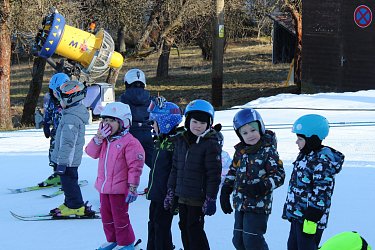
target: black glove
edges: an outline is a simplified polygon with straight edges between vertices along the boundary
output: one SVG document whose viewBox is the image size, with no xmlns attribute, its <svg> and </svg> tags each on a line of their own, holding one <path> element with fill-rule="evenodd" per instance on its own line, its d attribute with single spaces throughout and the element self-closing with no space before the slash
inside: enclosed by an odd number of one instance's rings
<svg viewBox="0 0 375 250">
<path fill-rule="evenodd" d="M 231 206 L 230 199 L 230 195 L 232 192 L 232 188 L 228 185 L 226 185 L 224 184 L 221 189 L 220 198 L 220 202 L 221 208 L 224 213 L 225 214 L 229 214 L 233 212 L 233 210 Z"/>
<path fill-rule="evenodd" d="M 44 123 L 43 130 L 44 134 L 46 138 L 49 138 L 51 133 L 50 128 L 50 124 L 46 123 Z"/>
<path fill-rule="evenodd" d="M 318 209 L 313 207 L 308 207 L 305 212 L 304 214 L 303 233 L 305 233 L 307 235 L 314 235 L 316 234 L 317 226 L 317 222 L 320 220 L 324 213 L 323 210 Z"/>
<path fill-rule="evenodd" d="M 324 213 L 324 211 L 310 206 L 310 207 L 307 208 L 304 214 L 304 219 L 317 223 L 322 217 Z"/>
<path fill-rule="evenodd" d="M 64 175 L 67 167 L 66 165 L 57 165 L 57 167 L 54 173 L 58 175 Z"/>
<path fill-rule="evenodd" d="M 262 181 L 259 182 L 254 184 L 244 184 L 241 186 L 240 187 L 240 192 L 245 195 L 254 198 L 256 198 L 260 196 L 264 196 L 267 192 L 268 191 L 266 186 L 264 182 Z"/>
</svg>

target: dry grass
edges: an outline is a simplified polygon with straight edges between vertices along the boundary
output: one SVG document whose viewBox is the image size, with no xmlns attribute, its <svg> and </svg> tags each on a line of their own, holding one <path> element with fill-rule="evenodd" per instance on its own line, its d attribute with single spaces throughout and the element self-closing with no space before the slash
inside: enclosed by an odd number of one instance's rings
<svg viewBox="0 0 375 250">
<path fill-rule="evenodd" d="M 221 109 L 243 104 L 260 97 L 271 96 L 280 93 L 288 93 L 296 91 L 295 87 L 286 87 L 285 82 L 287 78 L 289 68 L 288 64 L 272 65 L 272 47 L 266 39 L 260 40 L 252 39 L 248 39 L 238 42 L 229 44 L 224 57 L 223 107 L 218 108 Z M 167 98 L 167 100 L 175 102 L 183 107 L 190 101 L 199 98 L 205 99 L 211 102 L 211 62 L 202 60 L 200 54 L 200 49 L 196 47 L 190 47 L 186 48 L 180 48 L 179 52 L 175 49 L 171 51 L 169 77 L 165 79 L 159 79 L 155 77 L 158 57 L 159 56 L 155 54 L 143 60 L 130 61 L 126 60 L 116 85 L 116 97 L 123 93 L 124 87 L 122 79 L 127 69 L 136 67 L 142 69 L 146 73 L 147 79 L 147 87 L 153 96 L 159 94 Z M 16 116 L 21 114 L 24 99 L 27 94 L 31 77 L 32 61 L 21 63 L 15 63 L 11 69 L 11 104 Z M 46 69 L 43 85 L 42 92 L 39 99 L 40 107 L 42 104 L 42 99 L 48 88 L 48 80 L 54 72 L 49 65 Z"/>
</svg>

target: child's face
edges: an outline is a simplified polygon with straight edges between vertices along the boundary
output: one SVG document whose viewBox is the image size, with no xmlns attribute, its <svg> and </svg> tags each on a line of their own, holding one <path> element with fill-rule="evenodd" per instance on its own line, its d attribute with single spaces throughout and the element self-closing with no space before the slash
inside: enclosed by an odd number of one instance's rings
<svg viewBox="0 0 375 250">
<path fill-rule="evenodd" d="M 296 144 L 298 145 L 298 149 L 301 150 L 303 149 L 306 143 L 305 139 L 301 137 L 297 136 Z"/>
<path fill-rule="evenodd" d="M 190 130 L 194 135 L 198 136 L 205 132 L 207 127 L 207 122 L 202 122 L 197 120 L 191 117 L 189 127 L 190 125 Z"/>
<path fill-rule="evenodd" d="M 113 135 L 119 130 L 120 126 L 120 125 L 117 120 L 112 118 L 106 117 L 106 118 L 102 120 L 103 126 L 106 124 L 108 124 L 111 128 L 111 135 Z"/>
<path fill-rule="evenodd" d="M 242 137 L 244 142 L 249 145 L 255 145 L 260 140 L 261 136 L 259 132 L 254 128 L 248 124 L 246 124 L 239 129 L 239 133 Z"/>
</svg>

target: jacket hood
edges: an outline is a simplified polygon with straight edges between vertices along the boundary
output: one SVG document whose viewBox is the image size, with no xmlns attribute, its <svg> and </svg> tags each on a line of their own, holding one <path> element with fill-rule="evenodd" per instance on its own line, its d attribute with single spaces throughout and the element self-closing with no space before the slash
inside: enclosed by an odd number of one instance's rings
<svg viewBox="0 0 375 250">
<path fill-rule="evenodd" d="M 63 109 L 62 113 L 63 115 L 66 114 L 74 115 L 78 117 L 82 120 L 84 124 L 89 124 L 89 112 L 88 112 L 86 107 L 82 104 L 77 104 L 79 105 L 72 106 L 68 108 L 64 109 Z"/>
<path fill-rule="evenodd" d="M 124 94 L 124 97 L 130 105 L 132 105 L 131 104 L 136 106 L 141 105 L 148 105 L 150 102 L 150 95 L 149 91 L 142 88 L 129 88 L 131 89 L 127 89 Z"/>
<path fill-rule="evenodd" d="M 330 160 L 333 167 L 331 170 L 334 174 L 335 174 L 339 173 L 342 169 L 342 164 L 343 166 L 345 156 L 340 152 L 330 147 L 326 146 L 324 146 L 318 153 L 319 157 L 323 159 L 326 158 L 327 158 Z"/>
</svg>

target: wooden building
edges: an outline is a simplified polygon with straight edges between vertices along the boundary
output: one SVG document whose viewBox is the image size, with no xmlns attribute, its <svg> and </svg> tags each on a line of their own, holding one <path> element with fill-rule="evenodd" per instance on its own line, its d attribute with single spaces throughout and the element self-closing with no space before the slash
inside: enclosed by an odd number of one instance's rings
<svg viewBox="0 0 375 250">
<path fill-rule="evenodd" d="M 272 36 L 273 40 L 272 55 L 272 61 L 274 64 L 279 63 L 291 63 L 294 57 L 294 54 L 296 42 L 296 38 L 295 29 L 292 18 L 291 18 L 290 14 L 286 13 L 275 12 L 267 16 L 273 21 L 273 29 Z"/>
<path fill-rule="evenodd" d="M 375 0 L 345 1 L 330 0 L 320 1 L 303 0 L 303 35 L 302 42 L 303 46 L 302 53 L 302 92 L 335 91 L 339 92 L 348 91 L 354 91 L 375 88 L 375 27 L 373 19 L 373 12 L 375 12 Z"/>
</svg>

